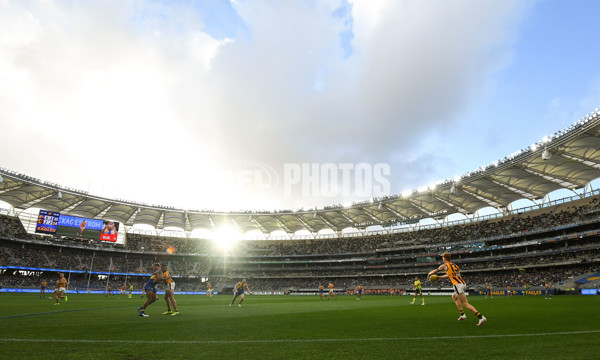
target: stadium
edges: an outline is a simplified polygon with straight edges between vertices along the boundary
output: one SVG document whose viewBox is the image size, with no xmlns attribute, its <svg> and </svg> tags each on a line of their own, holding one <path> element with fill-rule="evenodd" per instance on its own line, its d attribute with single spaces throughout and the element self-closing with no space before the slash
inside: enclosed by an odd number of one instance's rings
<svg viewBox="0 0 600 360">
<path fill-rule="evenodd" d="M 592 315 L 597 303 L 600 291 L 600 190 L 592 188 L 592 182 L 600 177 L 600 114 L 597 110 L 543 142 L 457 178 L 439 183 L 435 188 L 353 204 L 310 211 L 218 213 L 152 206 L 98 197 L 2 168 L 1 172 L 0 199 L 11 206 L 2 210 L 0 226 L 0 265 L 4 310 L 1 318 L 5 345 L 19 352 L 25 343 L 32 356 L 39 355 L 42 347 L 65 346 L 48 331 L 39 332 L 37 323 L 43 318 L 51 324 L 56 317 L 62 317 L 61 334 L 72 332 L 69 342 L 76 342 L 79 354 L 99 356 L 106 345 L 128 348 L 148 347 L 144 340 L 127 334 L 136 322 L 122 319 L 136 316 L 137 299 L 152 271 L 152 263 L 167 264 L 175 280 L 185 324 L 165 324 L 160 302 L 148 311 L 159 326 L 179 335 L 164 339 L 183 348 L 198 345 L 255 347 L 286 347 L 288 352 L 310 356 L 302 342 L 315 342 L 316 349 L 331 342 L 375 347 L 387 342 L 418 342 L 432 337 L 442 342 L 479 338 L 470 330 L 464 336 L 433 331 L 440 315 L 435 307 L 448 308 L 446 299 L 453 291 L 450 283 L 426 283 L 427 273 L 440 264 L 440 253 L 450 252 L 467 280 L 474 303 L 485 308 L 489 318 L 500 324 L 477 341 L 495 343 L 519 336 L 530 337 L 524 350 L 531 351 L 560 335 L 565 354 L 584 353 L 582 345 L 596 346 L 597 322 Z M 419 319 L 420 328 L 431 322 L 427 335 L 416 336 L 399 331 L 369 333 L 340 330 L 346 316 L 370 323 L 384 320 L 380 329 L 390 325 L 391 317 L 403 322 L 413 308 L 407 305 L 414 294 L 413 278 L 421 277 L 429 314 Z M 118 239 L 103 242 L 96 233 L 85 235 L 57 229 L 52 235 L 40 229 L 42 213 L 120 222 Z M 259 228 L 266 234 L 282 228 L 289 232 L 287 237 L 240 241 L 225 249 L 211 239 L 193 238 L 190 231 L 199 227 L 214 227 L 226 223 L 234 224 L 243 230 Z M 57 311 L 38 304 L 39 284 L 45 280 L 52 283 L 62 271 L 68 278 L 67 292 L 73 300 Z M 324 304 L 332 314 L 318 314 L 333 328 L 312 332 L 312 326 L 301 328 L 298 333 L 285 329 L 285 323 L 296 324 L 303 312 L 322 312 Z M 234 315 L 227 309 L 235 283 L 245 277 L 255 296 L 244 304 L 243 313 Z M 85 322 L 99 310 L 103 312 L 97 316 L 118 317 L 124 333 L 115 339 L 109 330 Z M 515 303 L 535 315 L 517 330 L 506 325 L 517 321 L 498 311 L 516 312 Z M 227 332 L 237 316 L 241 316 L 249 333 L 227 340 Z M 333 284 L 337 298 L 319 302 L 319 284 Z M 133 286 L 133 296 L 127 297 L 107 292 L 109 284 L 114 289 Z M 539 201 L 537 205 L 513 209 L 510 203 L 523 198 Z M 550 200 L 548 194 L 559 189 L 573 190 L 573 196 Z M 499 210 L 495 214 L 473 217 L 477 210 L 492 206 Z M 194 333 L 195 323 L 208 323 L 214 331 Z M 274 333 L 262 334 L 261 321 L 273 321 Z M 134 229 L 137 223 L 150 224 L 157 230 L 152 233 Z M 364 286 L 365 297 L 361 303 L 354 302 L 357 286 Z M 453 212 L 471 216 L 463 220 L 444 221 Z M 206 298 L 206 282 L 212 282 L 215 298 Z M 560 317 L 567 312 L 567 320 L 546 322 L 546 318 Z M 308 229 L 314 236 L 295 236 L 295 232 Z M 422 219 L 437 219 L 437 224 L 420 225 Z M 380 314 L 381 308 L 393 307 L 393 313 Z M 261 319 L 274 316 L 273 311 L 284 320 Z M 180 227 L 180 231 L 164 231 L 165 227 Z M 369 231 L 373 225 L 381 225 L 381 230 Z M 181 326 L 188 330 L 182 339 Z M 353 227 L 357 232 L 341 231 Z"/>
<path fill-rule="evenodd" d="M 449 356 L 461 359 L 595 359 L 600 351 L 600 108 L 600 70 L 596 55 L 598 2 L 522 1 L 301 0 L 157 1 L 8 1 L 0 5 L 0 359 L 197 359 L 242 357 L 252 359 L 438 359 Z"/>
</svg>

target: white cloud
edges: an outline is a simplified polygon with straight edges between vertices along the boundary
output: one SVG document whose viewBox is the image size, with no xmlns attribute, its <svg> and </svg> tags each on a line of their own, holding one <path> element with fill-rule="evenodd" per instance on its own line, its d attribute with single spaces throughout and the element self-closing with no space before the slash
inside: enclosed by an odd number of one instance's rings
<svg viewBox="0 0 600 360">
<path fill-rule="evenodd" d="M 217 41 L 209 36 L 194 9 L 183 4 L 172 7 L 147 1 L 66 3 L 62 2 L 4 2 L 0 14 L 0 124 L 3 134 L 0 150 L 5 154 L 28 143 L 33 146 L 2 158 L 1 164 L 32 175 L 111 196 L 195 208 L 259 208 L 310 205 L 301 200 L 281 199 L 281 193 L 252 193 L 252 188 L 227 188 L 222 174 L 232 160 L 255 160 L 279 169 L 287 162 L 353 163 L 364 162 L 390 162 L 393 169 L 408 162 L 393 162 L 402 153 L 408 158 L 430 158 L 431 152 L 422 148 L 419 139 L 434 128 L 443 132 L 478 95 L 488 75 L 509 60 L 515 29 L 525 5 L 515 1 L 435 1 L 353 1 L 352 20 L 332 15 L 343 2 L 297 1 L 237 1 L 232 4 L 248 29 L 234 38 Z M 353 25 L 352 55 L 345 58 L 339 35 Z M 39 161 L 39 149 L 50 150 L 56 155 L 52 160 Z M 339 199 L 322 199 L 326 202 L 343 202 Z M 413 169 L 417 181 L 421 170 Z M 399 192 L 407 185 L 391 189 Z"/>
</svg>

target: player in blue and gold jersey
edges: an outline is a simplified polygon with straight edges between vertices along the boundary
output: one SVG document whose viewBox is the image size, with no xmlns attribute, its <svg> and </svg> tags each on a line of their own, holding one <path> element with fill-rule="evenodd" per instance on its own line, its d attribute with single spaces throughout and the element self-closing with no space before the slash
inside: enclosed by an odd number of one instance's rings
<svg viewBox="0 0 600 360">
<path fill-rule="evenodd" d="M 324 288 L 322 284 L 320 282 L 319 285 L 319 290 L 320 300 L 323 301 Z"/>
<path fill-rule="evenodd" d="M 229 304 L 230 308 L 234 303 L 237 297 L 240 296 L 241 300 L 238 304 L 239 307 L 241 307 L 241 304 L 244 300 L 244 293 L 247 289 L 249 294 L 252 294 L 246 283 L 246 279 L 242 279 L 242 281 L 237 283 L 234 288 L 234 296 L 232 301 L 230 305 Z"/>
<path fill-rule="evenodd" d="M 448 278 L 452 283 L 454 291 L 452 298 L 460 312 L 460 316 L 457 321 L 460 321 L 467 319 L 463 309 L 465 307 L 479 318 L 478 327 L 488 320 L 471 305 L 469 303 L 466 297 L 467 286 L 460 273 L 459 267 L 455 264 L 451 262 L 451 253 L 444 253 L 442 255 L 444 263 L 436 269 L 428 273 L 428 280 L 433 275 L 440 271 L 446 272 L 446 275 L 437 276 L 438 279 L 444 278 Z"/>
<path fill-rule="evenodd" d="M 358 285 L 355 290 L 357 296 L 356 300 L 360 300 L 362 296 L 364 291 L 364 287 L 362 285 Z"/>
<path fill-rule="evenodd" d="M 162 265 L 161 270 L 163 279 L 166 285 L 165 295 L 164 298 L 166 302 L 167 306 L 167 311 L 162 314 L 164 315 L 179 315 L 177 304 L 174 298 L 174 294 L 175 284 L 174 280 L 171 278 L 167 265 Z M 173 312 L 171 309 L 171 304 L 173 308 Z"/>
<path fill-rule="evenodd" d="M 144 290 L 147 298 L 144 304 L 138 309 L 139 313 L 139 316 L 146 317 L 150 315 L 145 314 L 145 309 L 151 304 L 158 300 L 157 294 L 156 285 L 162 278 L 162 273 L 160 269 L 160 265 L 161 264 L 157 263 L 152 264 L 153 273 L 150 278 L 145 285 Z"/>
<path fill-rule="evenodd" d="M 550 284 L 548 283 L 546 283 L 545 286 L 545 299 L 552 299 L 552 296 L 550 288 Z"/>
<path fill-rule="evenodd" d="M 47 286 L 47 284 L 46 280 L 43 280 L 41 283 L 40 294 L 40 298 L 44 298 L 45 296 L 45 290 Z"/>
</svg>

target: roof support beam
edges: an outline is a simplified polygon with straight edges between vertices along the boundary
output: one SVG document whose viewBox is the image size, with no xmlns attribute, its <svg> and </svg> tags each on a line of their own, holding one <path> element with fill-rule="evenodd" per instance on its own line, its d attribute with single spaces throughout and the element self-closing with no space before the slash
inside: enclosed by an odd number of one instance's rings
<svg viewBox="0 0 600 360">
<path fill-rule="evenodd" d="M 449 199 L 447 200 L 438 195 L 433 194 L 433 197 L 447 205 L 455 209 L 464 214 L 468 213 L 468 211 L 460 206 L 460 205 L 453 202 Z"/>
<path fill-rule="evenodd" d="M 530 200 L 535 200 L 536 196 L 525 191 L 521 189 L 513 187 L 513 186 L 507 184 L 494 179 L 490 177 L 491 178 L 487 178 L 494 183 L 520 195 Z"/>
<path fill-rule="evenodd" d="M 380 223 L 381 223 L 385 222 L 383 220 L 378 218 L 373 214 L 368 211 L 367 210 L 365 207 L 361 207 L 360 210 L 366 214 L 372 219 Z"/>
<path fill-rule="evenodd" d="M 409 203 L 410 203 L 419 210 L 424 213 L 429 217 L 433 216 L 431 212 L 430 212 L 426 209 L 417 204 L 416 202 L 410 199 L 408 199 Z"/>
<path fill-rule="evenodd" d="M 330 228 L 332 230 L 335 232 L 339 231 L 338 230 L 336 226 L 332 223 L 330 222 L 317 212 L 317 217 L 319 218 L 327 224 Z"/>
<path fill-rule="evenodd" d="M 395 215 L 399 217 L 403 220 L 407 220 L 408 218 L 408 216 L 406 216 L 400 213 L 386 204 L 383 203 L 380 205 L 390 211 Z"/>
<path fill-rule="evenodd" d="M 579 187 L 579 186 L 572 183 L 566 180 L 552 176 L 548 174 L 539 172 L 529 168 L 526 167 L 522 169 L 529 173 L 539 177 L 557 184 L 563 187 L 571 189 Z"/>
<path fill-rule="evenodd" d="M 466 193 L 487 204 L 492 207 L 497 208 L 502 207 L 499 203 L 470 191 L 464 187 L 461 187 L 461 191 L 462 191 Z"/>
<path fill-rule="evenodd" d="M 596 162 L 594 162 L 588 159 L 584 159 L 579 157 L 574 156 L 570 154 L 565 153 L 561 153 L 561 156 L 565 157 L 569 159 L 573 160 L 596 169 L 600 169 L 600 164 Z"/>
<path fill-rule="evenodd" d="M 298 215 L 297 218 L 300 223 L 310 232 L 312 233 L 316 233 L 316 232 L 308 223 L 303 220 L 301 216 Z"/>
</svg>

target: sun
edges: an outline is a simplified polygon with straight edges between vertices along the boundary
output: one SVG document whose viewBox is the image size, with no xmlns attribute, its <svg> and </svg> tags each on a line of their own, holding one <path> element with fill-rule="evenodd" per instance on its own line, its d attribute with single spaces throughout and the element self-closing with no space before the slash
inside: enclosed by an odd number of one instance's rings
<svg viewBox="0 0 600 360">
<path fill-rule="evenodd" d="M 228 250 L 233 248 L 237 242 L 241 239 L 242 235 L 240 232 L 233 228 L 229 227 L 224 227 L 216 230 L 212 235 L 212 240 L 215 242 L 216 246 L 224 250 Z"/>
</svg>

